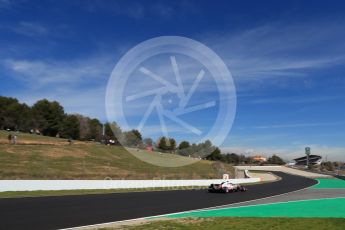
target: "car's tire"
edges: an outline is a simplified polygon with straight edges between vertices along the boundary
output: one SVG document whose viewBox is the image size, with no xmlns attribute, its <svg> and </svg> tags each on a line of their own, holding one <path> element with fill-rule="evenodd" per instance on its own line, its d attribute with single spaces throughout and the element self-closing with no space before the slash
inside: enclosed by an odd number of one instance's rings
<svg viewBox="0 0 345 230">
<path fill-rule="evenodd" d="M 225 193 L 229 193 L 229 189 L 227 188 L 225 188 L 224 191 Z"/>
</svg>

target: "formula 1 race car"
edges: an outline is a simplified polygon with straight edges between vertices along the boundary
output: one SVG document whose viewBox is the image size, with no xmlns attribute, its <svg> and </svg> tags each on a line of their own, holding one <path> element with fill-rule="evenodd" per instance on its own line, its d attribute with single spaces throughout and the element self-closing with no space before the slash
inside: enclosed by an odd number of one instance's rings
<svg viewBox="0 0 345 230">
<path fill-rule="evenodd" d="M 232 192 L 236 192 L 240 191 L 243 192 L 247 191 L 247 188 L 239 184 L 235 184 L 228 182 L 230 181 L 226 181 L 219 184 L 211 184 L 208 189 L 208 192 L 212 193 L 217 192 L 228 193 Z"/>
</svg>

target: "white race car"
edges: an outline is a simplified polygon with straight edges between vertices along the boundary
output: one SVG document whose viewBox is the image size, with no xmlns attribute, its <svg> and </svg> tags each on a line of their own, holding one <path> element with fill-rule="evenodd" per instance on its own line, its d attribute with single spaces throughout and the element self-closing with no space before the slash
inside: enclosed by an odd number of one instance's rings
<svg viewBox="0 0 345 230">
<path fill-rule="evenodd" d="M 219 184 L 211 184 L 208 189 L 208 191 L 212 193 L 215 192 L 224 192 L 222 193 L 236 192 L 240 191 L 242 192 L 247 191 L 247 188 L 239 184 L 235 184 L 228 182 L 230 181 L 226 181 Z"/>
</svg>

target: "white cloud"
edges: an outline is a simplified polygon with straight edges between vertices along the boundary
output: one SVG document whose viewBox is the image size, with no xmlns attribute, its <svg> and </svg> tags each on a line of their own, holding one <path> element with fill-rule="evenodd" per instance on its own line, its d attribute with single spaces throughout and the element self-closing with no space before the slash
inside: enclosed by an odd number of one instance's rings
<svg viewBox="0 0 345 230">
<path fill-rule="evenodd" d="M 48 29 L 44 26 L 38 23 L 22 21 L 23 22 L 18 22 L 20 23 L 11 29 L 17 33 L 32 37 L 33 36 L 40 36 L 48 34 Z"/>
<path fill-rule="evenodd" d="M 300 22 L 297 24 L 290 24 L 274 23 L 268 24 L 233 34 L 214 34 L 202 40 L 209 44 L 225 60 L 237 82 L 267 81 L 269 79 L 276 79 L 280 77 L 304 77 L 309 76 L 304 70 L 312 70 L 329 67 L 345 63 L 345 58 L 344 53 L 345 49 L 341 37 L 345 36 L 344 26 L 331 21 L 327 22 Z M 241 89 L 247 89 L 243 83 Z M 324 41 L 329 41 L 326 46 Z"/>
<path fill-rule="evenodd" d="M 305 155 L 305 147 L 307 146 L 311 147 L 312 153 L 318 155 L 322 156 L 324 161 L 325 160 L 336 161 L 345 161 L 345 147 L 339 147 L 323 146 L 315 144 L 307 145 L 293 146 L 286 148 L 258 147 L 250 146 L 226 147 L 222 147 L 221 149 L 223 153 L 231 153 L 244 154 L 248 156 L 258 155 L 262 155 L 268 157 L 274 154 L 276 154 L 288 161 L 292 161 L 294 159 Z"/>
<path fill-rule="evenodd" d="M 238 59 L 234 58 L 227 61 L 232 68 L 234 75 L 237 80 L 254 80 L 260 78 L 261 80 L 265 79 L 280 76 L 289 77 L 297 77 L 306 76 L 306 74 L 300 70 L 322 68 L 341 63 L 344 61 L 344 57 L 332 58 L 322 58 L 295 60 L 263 57 L 262 59 L 253 57 L 252 58 Z"/>
<path fill-rule="evenodd" d="M 164 135 L 162 131 L 162 126 L 160 125 L 145 125 L 142 131 L 143 135 L 147 137 L 158 136 L 156 135 L 160 136 Z M 187 130 L 184 128 L 176 124 L 175 125 L 169 124 L 168 127 L 168 133 L 172 135 L 182 134 L 186 134 Z"/>
<path fill-rule="evenodd" d="M 14 93 L 8 96 L 16 97 L 22 102 L 24 102 L 29 105 L 33 105 L 37 101 L 45 98 L 51 101 L 58 101 L 64 108 L 66 113 L 76 113 L 88 116 L 99 119 L 106 122 L 105 113 L 104 103 L 105 91 L 105 87 L 99 86 L 91 89 L 77 90 L 68 88 L 51 88 L 47 90 L 24 90 L 19 94 Z"/>
<path fill-rule="evenodd" d="M 345 122 L 320 122 L 318 123 L 305 123 L 287 124 L 267 125 L 258 126 L 254 126 L 254 128 L 259 129 L 268 129 L 285 128 L 289 128 L 306 127 L 311 127 L 328 126 L 335 126 L 345 124 Z"/>
<path fill-rule="evenodd" d="M 68 87 L 72 84 L 76 86 L 95 79 L 107 79 L 110 73 L 113 64 L 109 58 L 105 57 L 96 57 L 82 60 L 62 61 L 44 61 L 40 60 L 36 61 L 28 60 L 19 60 L 9 59 L 4 62 L 5 66 L 14 73 L 14 77 L 25 82 L 29 85 L 37 88 L 49 85 L 54 86 L 63 84 Z"/>
<path fill-rule="evenodd" d="M 249 104 L 305 104 L 326 102 L 330 101 L 339 100 L 343 100 L 344 98 L 345 97 L 337 96 L 333 96 L 324 95 L 316 97 L 315 96 L 307 98 L 304 96 L 296 96 L 280 97 L 260 98 L 251 99 L 246 101 Z"/>
<path fill-rule="evenodd" d="M 65 108 L 68 113 L 79 113 L 100 119 L 105 121 L 105 108 L 104 110 L 106 83 L 114 64 L 109 56 L 95 56 L 90 58 L 68 61 L 51 61 L 47 60 L 43 61 L 21 60 L 11 59 L 4 61 L 3 65 L 9 70 L 10 76 L 16 79 L 26 87 L 19 92 L 13 92 L 11 96 L 16 97 L 27 104 L 31 105 L 38 100 L 45 98 L 59 101 Z"/>
</svg>

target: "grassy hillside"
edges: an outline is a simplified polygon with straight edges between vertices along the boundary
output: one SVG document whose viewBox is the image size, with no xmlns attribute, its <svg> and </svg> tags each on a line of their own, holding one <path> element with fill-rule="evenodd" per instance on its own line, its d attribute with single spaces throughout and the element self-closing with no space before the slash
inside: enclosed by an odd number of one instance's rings
<svg viewBox="0 0 345 230">
<path fill-rule="evenodd" d="M 116 179 L 196 179 L 219 178 L 226 172 L 233 176 L 233 168 L 229 165 L 216 162 L 212 162 L 203 160 L 183 167 L 161 167 L 152 165 L 144 162 L 138 159 L 121 147 L 107 146 L 96 143 L 75 141 L 72 146 L 64 139 L 41 136 L 21 133 L 17 133 L 18 139 L 18 145 L 9 145 L 7 138 L 9 132 L 0 131 L 0 179 L 103 179 L 107 178 Z M 140 159 L 149 159 L 158 162 L 163 162 L 171 160 L 182 161 L 195 161 L 194 159 L 170 154 L 162 154 L 136 150 L 134 152 Z"/>
</svg>

